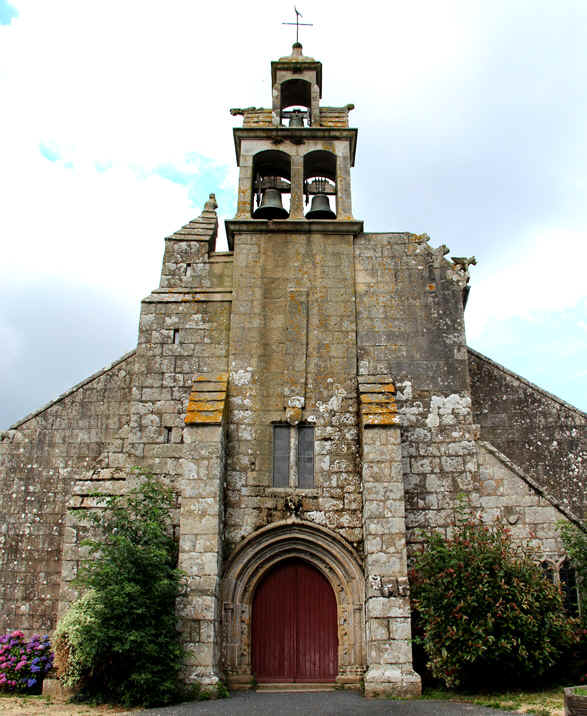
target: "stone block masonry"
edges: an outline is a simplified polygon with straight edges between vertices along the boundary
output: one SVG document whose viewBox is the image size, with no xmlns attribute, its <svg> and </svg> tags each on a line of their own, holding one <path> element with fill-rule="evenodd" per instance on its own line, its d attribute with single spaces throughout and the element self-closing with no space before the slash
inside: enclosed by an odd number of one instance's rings
<svg viewBox="0 0 587 716">
<path fill-rule="evenodd" d="M 358 400 L 356 384 L 356 333 L 353 278 L 353 236 L 339 227 L 338 234 L 306 235 L 288 231 L 268 239 L 254 222 L 242 222 L 244 231 L 235 235 L 233 303 L 230 335 L 229 410 L 225 532 L 229 551 L 250 533 L 268 523 L 287 518 L 286 498 L 293 493 L 302 501 L 305 518 L 340 532 L 352 545 L 359 546 L 363 538 L 358 467 Z M 292 469 L 289 488 L 273 487 L 273 424 L 288 423 L 294 425 L 301 423 L 314 426 L 315 450 L 314 487 L 300 489 Z"/>
<path fill-rule="evenodd" d="M 587 485 L 585 469 L 587 458 L 587 421 L 584 413 L 527 381 L 470 348 L 468 352 L 474 419 L 481 427 L 481 437 L 491 443 L 518 466 L 523 466 L 526 473 L 578 519 L 584 519 L 587 502 Z"/>
<path fill-rule="evenodd" d="M 403 480 L 402 476 L 401 439 L 399 425 L 364 426 L 361 433 L 362 449 L 363 525 L 365 537 L 365 559 L 367 658 L 368 667 L 364 679 L 366 697 L 386 696 L 407 697 L 419 695 L 421 691 L 420 676 L 413 671 L 412 660 L 409 588 L 408 584 Z"/>
<path fill-rule="evenodd" d="M 180 481 L 181 499 L 179 534 L 180 548 L 179 567 L 185 572 L 187 579 L 187 594 L 179 599 L 177 609 L 184 646 L 187 651 L 184 670 L 185 679 L 189 682 L 198 682 L 205 686 L 215 685 L 220 680 L 220 578 L 222 567 L 222 548 L 223 488 L 225 465 L 225 424 L 220 420 L 217 425 L 199 424 L 186 428 L 185 440 L 193 447 L 192 460 L 184 462 L 183 477 Z"/>
<path fill-rule="evenodd" d="M 19 628 L 31 633 L 52 631 L 56 623 L 62 568 L 63 541 L 67 537 L 65 529 L 65 509 L 77 477 L 91 468 L 109 441 L 123 445 L 119 433 L 129 419 L 131 386 L 135 357 L 133 352 L 84 381 L 37 412 L 28 416 L 0 435 L 0 606 L 0 631 Z"/>
<path fill-rule="evenodd" d="M 463 290 L 466 280 L 459 269 L 445 259 L 446 247 L 431 248 L 427 235 L 401 234 L 363 234 L 356 240 L 355 267 L 357 299 L 358 363 L 359 382 L 363 375 L 380 374 L 393 376 L 397 395 L 397 411 L 401 428 L 402 470 L 404 485 L 408 550 L 416 548 L 422 528 L 449 530 L 454 518 L 453 508 L 458 494 L 464 495 L 471 506 L 479 506 L 477 455 L 475 445 L 476 429 L 472 421 L 463 316 Z"/>
<path fill-rule="evenodd" d="M 218 261 L 220 255 L 208 253 L 213 249 L 217 223 L 215 211 L 205 208 L 203 215 L 166 240 L 162 285 L 143 301 L 130 395 L 128 423 L 120 444 L 110 441 L 89 474 L 83 475 L 74 485 L 70 506 L 77 510 L 95 507 L 88 493 L 97 490 L 105 494 L 125 491 L 135 484 L 131 467 L 138 465 L 171 485 L 177 494 L 177 503 L 173 518 L 173 528 L 180 545 L 179 567 L 187 574 L 187 591 L 178 604 L 179 623 L 186 649 L 185 679 L 213 686 L 219 679 L 219 619 L 218 596 L 221 571 L 224 472 L 225 456 L 225 418 L 228 339 L 230 317 L 231 287 L 222 284 L 230 278 L 229 261 Z M 77 594 L 69 587 L 85 555 L 79 544 L 83 534 L 75 511 L 68 515 L 61 579 L 60 613 Z M 201 267 L 187 277 L 186 264 Z M 219 271 L 207 265 L 209 257 L 214 265 L 221 264 Z M 178 260 L 178 250 L 184 263 Z"/>
</svg>

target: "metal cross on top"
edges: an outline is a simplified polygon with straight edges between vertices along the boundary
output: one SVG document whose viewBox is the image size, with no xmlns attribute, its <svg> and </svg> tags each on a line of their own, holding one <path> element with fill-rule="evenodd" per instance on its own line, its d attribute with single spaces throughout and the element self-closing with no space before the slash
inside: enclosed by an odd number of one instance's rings
<svg viewBox="0 0 587 716">
<path fill-rule="evenodd" d="M 300 23 L 298 18 L 302 17 L 302 13 L 298 11 L 294 5 L 294 9 L 296 14 L 296 23 L 290 22 L 284 22 L 281 24 L 292 25 L 296 24 L 296 43 L 299 43 L 299 25 L 306 26 L 313 26 L 313 23 Z"/>
</svg>

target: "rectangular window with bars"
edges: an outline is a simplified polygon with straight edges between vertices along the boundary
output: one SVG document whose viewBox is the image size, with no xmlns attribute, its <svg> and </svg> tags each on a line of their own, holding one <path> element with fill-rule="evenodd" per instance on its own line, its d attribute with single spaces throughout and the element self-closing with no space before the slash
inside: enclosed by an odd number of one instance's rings
<svg viewBox="0 0 587 716">
<path fill-rule="evenodd" d="M 289 487 L 289 466 L 290 444 L 290 425 L 273 425 L 273 486 L 278 487 Z"/>
<path fill-rule="evenodd" d="M 307 425 L 298 426 L 297 432 L 298 442 L 297 460 L 298 472 L 298 487 L 303 488 L 310 488 L 314 487 L 314 427 Z"/>
<path fill-rule="evenodd" d="M 310 425 L 300 425 L 295 428 L 287 424 L 274 424 L 273 429 L 273 487 L 282 487 L 314 488 L 314 427 Z"/>
</svg>

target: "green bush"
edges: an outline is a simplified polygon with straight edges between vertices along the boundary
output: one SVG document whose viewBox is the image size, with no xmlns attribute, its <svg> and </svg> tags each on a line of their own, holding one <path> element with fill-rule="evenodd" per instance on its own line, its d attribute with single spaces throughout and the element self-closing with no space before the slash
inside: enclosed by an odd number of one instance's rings
<svg viewBox="0 0 587 716">
<path fill-rule="evenodd" d="M 561 538 L 571 564 L 575 571 L 581 614 L 584 628 L 587 628 L 587 532 L 572 523 L 561 521 L 558 525 Z"/>
<path fill-rule="evenodd" d="M 116 702 L 127 706 L 140 705 L 151 706 L 169 703 L 175 699 L 179 688 L 178 678 L 183 656 L 176 627 L 175 604 L 181 588 L 182 576 L 177 567 L 177 547 L 170 533 L 170 513 L 174 499 L 171 492 L 150 476 L 143 475 L 140 485 L 124 496 L 99 497 L 104 509 L 78 512 L 80 518 L 98 531 L 100 538 L 84 540 L 90 555 L 76 581 L 88 591 L 71 606 L 58 625 L 56 632 L 56 663 L 61 680 L 68 686 L 75 686 L 91 699 Z"/>
<path fill-rule="evenodd" d="M 562 677 L 575 683 L 587 683 L 587 534 L 584 530 L 569 522 L 559 522 L 559 529 L 564 546 L 575 574 L 578 593 L 581 622 L 581 627 L 577 633 L 577 641 L 565 656 L 561 664 Z"/>
<path fill-rule="evenodd" d="M 448 539 L 438 534 L 431 534 L 426 537 L 423 551 L 417 556 L 410 574 L 415 638 L 426 654 L 427 665 L 433 677 L 442 681 L 448 687 L 518 683 L 540 678 L 555 665 L 560 655 L 574 640 L 574 623 L 565 615 L 559 590 L 545 578 L 540 567 L 535 564 L 529 551 L 514 544 L 506 527 L 498 522 L 489 526 L 476 519 L 463 519 L 456 526 L 452 537 Z"/>
</svg>

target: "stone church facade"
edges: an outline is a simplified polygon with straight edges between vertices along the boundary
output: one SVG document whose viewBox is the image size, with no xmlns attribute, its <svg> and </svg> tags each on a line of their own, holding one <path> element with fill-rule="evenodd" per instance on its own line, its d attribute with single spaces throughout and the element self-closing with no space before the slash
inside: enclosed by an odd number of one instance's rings
<svg viewBox="0 0 587 716">
<path fill-rule="evenodd" d="M 70 585 L 84 556 L 78 511 L 96 508 L 90 493 L 120 494 L 136 483 L 130 468 L 137 465 L 171 483 L 178 497 L 173 522 L 189 587 L 176 608 L 186 650 L 185 678 L 211 684 L 224 678 L 232 688 L 249 688 L 254 681 L 329 681 L 354 689 L 364 680 L 367 695 L 419 693 L 421 680 L 412 668 L 408 564 L 425 528 L 450 532 L 458 499 L 488 519 L 503 518 L 517 539 L 530 540 L 555 571 L 565 558 L 555 525 L 562 518 L 582 523 L 585 503 L 585 414 L 466 347 L 464 325 L 470 258 L 446 259 L 447 247 L 433 248 L 426 234 L 368 233 L 352 213 L 350 180 L 358 132 L 348 126 L 351 106 L 321 107 L 322 66 L 295 44 L 289 56 L 272 63 L 272 107 L 230 110 L 244 121 L 234 132 L 239 181 L 236 217 L 225 223 L 230 251 L 215 251 L 218 222 L 213 194 L 198 217 L 166 239 L 160 286 L 142 301 L 137 349 L 0 435 L 1 522 L 0 627 L 50 631 L 75 594 Z"/>
</svg>

